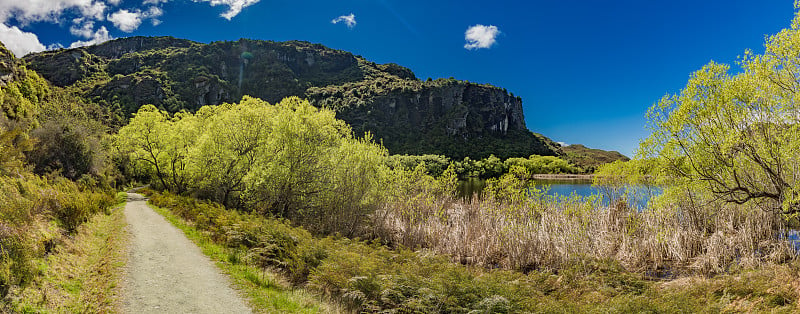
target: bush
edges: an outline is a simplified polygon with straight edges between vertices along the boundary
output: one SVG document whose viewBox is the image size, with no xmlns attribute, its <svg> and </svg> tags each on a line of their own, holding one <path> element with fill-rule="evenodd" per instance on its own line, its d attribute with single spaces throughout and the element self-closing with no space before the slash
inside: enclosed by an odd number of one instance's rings
<svg viewBox="0 0 800 314">
<path fill-rule="evenodd" d="M 99 143 L 89 143 L 92 139 L 86 130 L 82 128 L 50 121 L 32 132 L 38 143 L 32 151 L 27 154 L 28 161 L 34 165 L 34 172 L 43 175 L 58 170 L 63 176 L 69 179 L 76 180 L 82 176 L 93 172 L 97 173 L 95 155 L 99 149 Z"/>
<path fill-rule="evenodd" d="M 355 139 L 350 128 L 330 110 L 316 108 L 296 97 L 287 98 L 275 105 L 250 97 L 244 97 L 241 103 L 202 107 L 196 115 L 184 112 L 173 115 L 150 106 L 143 106 L 127 126 L 123 127 L 115 138 L 115 144 L 124 159 L 130 160 L 137 172 L 151 175 L 151 183 L 158 188 L 181 194 L 191 193 L 229 206 L 269 215 L 276 215 L 304 225 L 311 231 L 320 234 L 361 235 L 367 230 L 365 223 L 380 201 L 379 192 L 385 149 L 373 142 L 370 134 Z"/>
<path fill-rule="evenodd" d="M 451 163 L 450 159 L 445 156 L 439 155 L 391 155 L 387 157 L 385 164 L 391 169 L 395 169 L 398 168 L 406 170 L 414 170 L 418 165 L 423 164 L 426 173 L 432 176 L 436 177 L 440 176 Z"/>
<path fill-rule="evenodd" d="M 32 262 L 34 258 L 40 258 L 54 249 L 62 234 L 74 232 L 78 226 L 90 218 L 94 214 L 106 210 L 115 203 L 113 196 L 104 192 L 87 189 L 82 191 L 76 183 L 63 178 L 50 180 L 30 174 L 26 174 L 16 177 L 8 177 L 0 176 L 0 253 L 0 299 L 6 295 L 13 286 L 23 286 L 29 282 L 37 272 Z"/>
</svg>

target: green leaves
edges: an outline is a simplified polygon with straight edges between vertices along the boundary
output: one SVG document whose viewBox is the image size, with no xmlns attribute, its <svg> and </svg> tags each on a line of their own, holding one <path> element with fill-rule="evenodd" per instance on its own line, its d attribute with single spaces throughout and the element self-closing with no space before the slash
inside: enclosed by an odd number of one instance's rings
<svg viewBox="0 0 800 314">
<path fill-rule="evenodd" d="M 795 154 L 800 147 L 800 86 L 797 79 L 800 75 L 800 14 L 796 16 L 791 28 L 768 38 L 764 55 L 755 55 L 748 50 L 740 62 L 742 72 L 733 75 L 729 74 L 730 66 L 712 62 L 693 74 L 686 86 L 679 94 L 664 97 L 647 112 L 654 133 L 642 143 L 639 154 L 641 158 L 653 158 L 663 166 L 664 172 L 673 185 L 694 187 L 712 193 L 717 199 L 740 204 L 757 200 L 763 209 L 790 213 L 800 211 L 800 204 L 797 200 L 800 163 Z"/>
<path fill-rule="evenodd" d="M 154 184 L 179 193 L 190 192 L 232 206 L 289 218 L 304 223 L 314 232 L 331 233 L 338 232 L 349 235 L 359 232 L 368 215 L 379 203 L 378 183 L 383 173 L 385 149 L 374 143 L 370 134 L 361 139 L 355 139 L 349 126 L 336 118 L 332 110 L 314 108 L 306 101 L 293 96 L 273 106 L 259 99 L 245 96 L 241 103 L 202 107 L 197 114 L 180 112 L 173 115 L 150 106 L 143 106 L 129 124 L 121 129 L 114 142 L 119 152 L 129 157 L 137 171 L 149 174 Z"/>
</svg>

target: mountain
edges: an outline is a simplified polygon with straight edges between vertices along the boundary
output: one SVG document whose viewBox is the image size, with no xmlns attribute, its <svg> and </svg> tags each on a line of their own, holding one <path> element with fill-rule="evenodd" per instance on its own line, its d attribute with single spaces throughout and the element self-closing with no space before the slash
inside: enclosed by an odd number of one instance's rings
<svg viewBox="0 0 800 314">
<path fill-rule="evenodd" d="M 454 158 L 481 158 L 493 154 L 502 157 L 561 154 L 559 146 L 550 139 L 527 130 L 522 109 L 522 99 L 498 87 L 452 79 L 420 80 L 407 68 L 394 64 L 377 64 L 348 52 L 300 41 L 275 42 L 243 39 L 205 44 L 171 37 L 129 37 L 110 41 L 99 45 L 30 54 L 24 58 L 28 66 L 53 84 L 73 91 L 96 103 L 128 115 L 144 104 L 153 104 L 168 111 L 195 110 L 202 106 L 239 101 L 243 95 L 251 95 L 274 103 L 289 95 L 307 98 L 315 105 L 335 109 L 338 117 L 349 123 L 357 135 L 369 131 L 394 154 L 442 154 Z"/>
</svg>

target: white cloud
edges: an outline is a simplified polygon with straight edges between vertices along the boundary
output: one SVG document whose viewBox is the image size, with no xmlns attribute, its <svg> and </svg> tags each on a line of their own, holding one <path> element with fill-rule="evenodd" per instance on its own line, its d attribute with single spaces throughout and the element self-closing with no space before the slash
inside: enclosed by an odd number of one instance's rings
<svg viewBox="0 0 800 314">
<path fill-rule="evenodd" d="M 122 9 L 108 16 L 107 19 L 114 24 L 114 26 L 123 31 L 129 33 L 137 29 L 141 25 L 142 21 L 142 13 L 139 11 L 129 11 L 125 9 Z"/>
<path fill-rule="evenodd" d="M 11 51 L 18 57 L 21 57 L 29 53 L 42 51 L 46 49 L 44 45 L 40 43 L 37 35 L 29 32 L 25 32 L 14 26 L 9 27 L 3 23 L 0 23 L 0 41 Z"/>
<path fill-rule="evenodd" d="M 105 3 L 98 1 L 89 5 L 80 7 L 79 8 L 83 17 L 96 19 L 97 20 L 102 20 L 106 9 Z"/>
<path fill-rule="evenodd" d="M 51 50 L 62 49 L 65 47 L 60 43 L 54 43 L 49 45 L 48 45 L 46 50 Z"/>
<path fill-rule="evenodd" d="M 124 32 L 131 32 L 137 29 L 145 19 L 151 19 L 152 24 L 155 26 L 160 24 L 162 22 L 157 18 L 163 15 L 163 10 L 156 6 L 150 6 L 147 11 L 136 10 L 132 11 L 122 9 L 108 16 L 108 20 L 113 23 L 116 27 Z"/>
<path fill-rule="evenodd" d="M 84 38 L 90 38 L 95 34 L 94 27 L 94 21 L 87 21 L 83 24 L 83 19 L 76 19 L 72 21 L 76 24 L 70 27 L 70 32 L 72 35 Z"/>
<path fill-rule="evenodd" d="M 149 8 L 149 10 L 145 13 L 145 17 L 150 18 L 153 26 L 157 26 L 163 22 L 157 18 L 163 15 L 163 11 L 160 7 L 153 6 Z"/>
<path fill-rule="evenodd" d="M 484 48 L 489 48 L 496 43 L 496 38 L 500 33 L 499 29 L 495 26 L 492 25 L 486 26 L 478 24 L 468 28 L 465 33 L 465 39 L 467 42 L 463 47 L 470 50 Z"/>
<path fill-rule="evenodd" d="M 0 22 L 5 22 L 12 18 L 23 25 L 33 22 L 39 22 L 44 21 L 58 23 L 62 22 L 62 15 L 70 13 L 78 13 L 83 18 L 92 20 L 101 21 L 105 19 L 110 6 L 117 6 L 123 3 L 122 0 L 0 0 Z M 207 3 L 212 6 L 227 6 L 228 10 L 220 15 L 224 18 L 230 20 L 239 14 L 243 9 L 261 1 L 259 0 L 191 0 L 200 3 Z M 174 0 L 143 0 L 141 5 L 150 6 L 146 11 L 127 9 L 129 22 L 135 21 L 129 13 L 143 13 L 140 19 L 144 20 L 146 16 L 152 19 L 155 25 L 161 22 L 155 19 L 163 14 L 160 5 Z M 129 23 L 122 25 L 133 25 Z"/>
<path fill-rule="evenodd" d="M 241 12 L 242 9 L 257 3 L 261 0 L 192 0 L 198 2 L 208 2 L 212 6 L 224 5 L 229 7 L 228 11 L 220 15 L 224 18 L 230 20 Z M 159 1 L 167 2 L 163 0 L 147 0 L 156 3 Z"/>
<path fill-rule="evenodd" d="M 19 22 L 24 24 L 39 21 L 44 21 L 59 22 L 62 13 L 67 10 L 77 9 L 83 16 L 99 20 L 103 19 L 104 13 L 106 6 L 104 2 L 99 0 L 0 0 L 0 21 L 4 22 L 13 17 Z"/>
<path fill-rule="evenodd" d="M 154 18 L 163 15 L 163 10 L 160 8 L 155 6 L 151 6 L 145 14 L 148 18 Z"/>
<path fill-rule="evenodd" d="M 102 43 L 107 41 L 113 39 L 110 35 L 108 31 L 105 26 L 101 26 L 99 30 L 94 33 L 89 40 L 83 41 L 78 41 L 71 43 L 70 48 L 75 48 L 85 46 L 93 45 Z"/>
<path fill-rule="evenodd" d="M 347 27 L 351 29 L 355 27 L 356 23 L 355 17 L 353 13 L 348 14 L 350 15 L 343 15 L 336 18 L 331 21 L 331 23 L 336 24 L 342 22 L 347 25 Z"/>
<path fill-rule="evenodd" d="M 143 4 L 138 8 L 117 9 L 113 8 L 123 4 L 123 0 L 0 0 L 0 37 L 15 54 L 22 55 L 35 51 L 62 47 L 58 43 L 45 47 L 34 33 L 26 32 L 21 29 L 33 22 L 48 22 L 63 25 L 70 25 L 69 30 L 70 34 L 83 39 L 72 43 L 69 47 L 75 47 L 96 44 L 112 39 L 107 28 L 103 26 L 97 29 L 98 23 L 107 20 L 124 32 L 131 32 L 137 29 L 145 21 L 149 19 L 153 26 L 161 24 L 160 18 L 164 13 L 160 5 L 174 0 L 151 0 L 133 1 Z M 261 1 L 259 0 L 191 0 L 198 3 L 207 3 L 212 6 L 227 6 L 227 10 L 220 16 L 229 20 L 238 15 L 243 9 Z M 10 26 L 9 20 L 17 25 Z M 112 9 L 117 12 L 111 13 Z"/>
</svg>

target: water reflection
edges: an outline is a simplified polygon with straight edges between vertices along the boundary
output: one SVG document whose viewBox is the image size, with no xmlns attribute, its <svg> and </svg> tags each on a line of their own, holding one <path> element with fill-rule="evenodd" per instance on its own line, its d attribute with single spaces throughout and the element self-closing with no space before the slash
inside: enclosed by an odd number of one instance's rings
<svg viewBox="0 0 800 314">
<path fill-rule="evenodd" d="M 543 190 L 545 195 L 554 196 L 568 196 L 575 195 L 583 197 L 587 197 L 597 195 L 601 196 L 601 201 L 603 205 L 608 206 L 611 199 L 617 199 L 624 198 L 633 206 L 640 209 L 645 208 L 649 200 L 655 196 L 661 194 L 661 190 L 657 187 L 641 186 L 630 186 L 613 189 L 601 187 L 593 186 L 591 180 L 587 179 L 537 179 L 533 181 L 534 185 L 537 189 Z M 480 197 L 483 190 L 486 184 L 485 180 L 475 178 L 471 178 L 467 180 L 460 180 L 458 188 L 459 196 L 468 199 L 474 196 Z"/>
<path fill-rule="evenodd" d="M 459 180 L 458 185 L 458 195 L 462 198 L 470 200 L 474 196 L 481 197 L 482 192 L 486 184 L 486 180 L 481 179 L 477 178 L 469 178 L 465 180 Z"/>
</svg>

